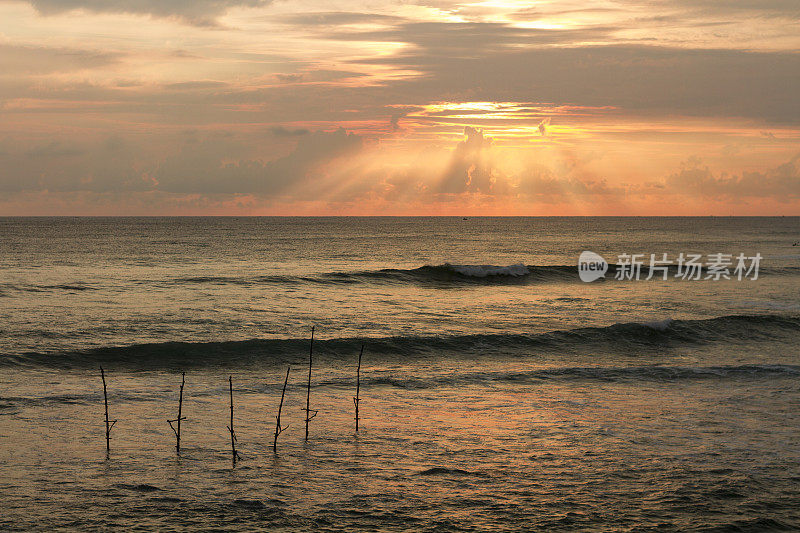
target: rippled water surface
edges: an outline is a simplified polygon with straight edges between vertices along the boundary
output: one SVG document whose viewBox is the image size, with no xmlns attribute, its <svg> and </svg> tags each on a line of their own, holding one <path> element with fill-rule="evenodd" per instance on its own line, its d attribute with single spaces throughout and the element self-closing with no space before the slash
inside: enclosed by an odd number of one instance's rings
<svg viewBox="0 0 800 533">
<path fill-rule="evenodd" d="M 800 529 L 800 247 L 800 218 L 555 219 L 447 218 L 353 219 L 199 218 L 59 219 L 0 219 L 0 527 L 4 529 L 218 529 L 318 531 L 574 531 L 756 531 Z M 620 253 L 763 255 L 758 280 L 678 280 L 619 281 L 612 278 L 589 284 L 579 281 L 575 262 L 581 251 L 592 250 L 614 263 Z M 320 410 L 303 442 L 310 325 L 316 325 L 310 408 Z M 105 457 L 101 364 L 106 369 L 113 427 L 110 458 Z M 186 373 L 180 458 L 167 419 L 175 418 L 182 371 Z M 361 378 L 361 427 L 355 434 L 353 415 L 356 361 L 362 341 L 365 347 Z M 282 418 L 288 426 L 272 452 L 276 413 L 287 365 L 292 367 Z M 234 386 L 235 423 L 241 460 L 232 465 L 229 432 L 229 376 Z"/>
</svg>

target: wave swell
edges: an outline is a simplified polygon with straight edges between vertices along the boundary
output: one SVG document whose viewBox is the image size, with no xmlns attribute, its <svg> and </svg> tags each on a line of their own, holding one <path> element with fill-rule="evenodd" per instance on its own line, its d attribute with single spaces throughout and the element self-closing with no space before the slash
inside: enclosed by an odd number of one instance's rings
<svg viewBox="0 0 800 533">
<path fill-rule="evenodd" d="M 315 341 L 315 351 L 328 358 L 350 357 L 361 341 L 366 342 L 371 357 L 459 357 L 524 356 L 544 352 L 582 352 L 593 350 L 616 353 L 626 350 L 667 350 L 678 346 L 719 342 L 750 342 L 762 340 L 796 340 L 800 329 L 800 315 L 735 315 L 699 320 L 668 320 L 648 323 L 624 322 L 602 327 L 591 327 L 535 333 L 451 335 L 445 336 L 399 336 L 372 338 L 338 338 Z M 86 367 L 101 364 L 146 368 L 160 368 L 239 364 L 269 364 L 303 361 L 308 347 L 308 339 L 254 339 L 242 341 L 201 342 L 167 342 L 52 353 L 27 353 L 0 356 L 0 366 Z"/>
</svg>

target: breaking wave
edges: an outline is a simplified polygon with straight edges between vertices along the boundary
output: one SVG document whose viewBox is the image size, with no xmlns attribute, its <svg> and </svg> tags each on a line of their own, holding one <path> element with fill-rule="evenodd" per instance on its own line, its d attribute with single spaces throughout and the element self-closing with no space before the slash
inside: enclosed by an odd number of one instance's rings
<svg viewBox="0 0 800 533">
<path fill-rule="evenodd" d="M 576 265 L 527 265 L 520 263 L 505 266 L 458 264 L 445 263 L 440 265 L 429 265 L 408 269 L 392 268 L 344 272 L 327 272 L 304 275 L 194 276 L 157 280 L 131 280 L 136 286 L 181 287 L 196 285 L 237 285 L 241 286 L 318 284 L 323 285 L 341 285 L 367 283 L 427 285 L 442 288 L 475 285 L 523 285 L 543 283 L 581 283 Z M 103 290 L 105 286 L 78 281 L 69 283 L 33 285 L 27 284 L 0 283 L 0 297 L 16 292 L 75 292 Z M 800 276 L 800 267 L 764 267 L 759 270 L 759 276 Z M 597 282 L 614 282 L 618 266 L 611 263 L 607 274 Z M 641 279 L 645 279 L 650 271 L 646 265 L 641 268 Z M 670 278 L 676 277 L 677 269 L 673 266 L 668 269 Z M 657 273 L 654 279 L 661 280 L 661 274 Z M 125 284 L 113 288 L 124 289 Z M 701 270 L 701 277 L 705 277 L 705 272 Z"/>
<path fill-rule="evenodd" d="M 299 284 L 306 283 L 329 284 L 342 284 L 378 282 L 399 284 L 408 283 L 436 284 L 443 283 L 525 283 L 533 281 L 564 280 L 577 279 L 577 266 L 528 266 L 520 263 L 506 266 L 489 265 L 445 264 L 434 266 L 428 265 L 411 269 L 401 269 L 393 268 L 345 272 L 329 272 L 305 276 L 275 275 L 244 277 L 196 277 L 178 278 L 169 282 L 177 284 L 222 284 L 255 285 L 264 283 L 275 284 Z"/>
<path fill-rule="evenodd" d="M 527 265 L 520 263 L 505 266 L 495 265 L 478 265 L 445 263 L 440 265 L 427 265 L 410 269 L 388 268 L 384 269 L 343 272 L 329 272 L 304 276 L 280 275 L 272 275 L 245 277 L 189 277 L 170 280 L 164 283 L 183 284 L 228 284 L 247 285 L 270 284 L 301 284 L 306 283 L 329 284 L 378 283 L 403 284 L 418 284 L 439 286 L 458 285 L 503 284 L 531 284 L 553 282 L 565 282 L 582 283 L 578 275 L 577 265 Z M 800 275 L 800 267 L 760 268 L 759 275 L 778 275 L 785 276 Z M 611 264 L 605 278 L 601 281 L 612 282 L 619 266 Z M 646 279 L 649 267 L 645 266 L 641 269 L 641 279 Z M 677 272 L 676 266 L 668 268 L 670 277 L 674 277 Z M 661 279 L 657 273 L 654 279 Z"/>
</svg>

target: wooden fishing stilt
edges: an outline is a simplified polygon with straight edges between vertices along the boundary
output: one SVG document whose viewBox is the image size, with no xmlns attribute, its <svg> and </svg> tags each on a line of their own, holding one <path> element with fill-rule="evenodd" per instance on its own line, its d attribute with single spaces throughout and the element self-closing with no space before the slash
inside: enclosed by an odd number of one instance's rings
<svg viewBox="0 0 800 533">
<path fill-rule="evenodd" d="M 359 422 L 360 418 L 359 416 L 360 394 L 360 372 L 362 357 L 364 349 L 364 344 L 362 344 L 358 359 L 357 374 L 356 394 L 354 398 L 353 398 L 355 410 L 355 431 L 358 432 L 359 428 Z"/>
<path fill-rule="evenodd" d="M 178 415 L 177 419 L 171 420 L 167 420 L 174 433 L 176 437 L 176 452 L 179 457 L 180 454 L 181 426 L 181 421 L 187 418 L 182 416 L 182 403 L 183 393 L 185 381 L 185 372 L 182 372 L 182 382 L 180 386 L 179 399 Z M 172 423 L 176 423 L 175 427 Z"/>
<path fill-rule="evenodd" d="M 281 424 L 281 414 L 290 370 L 290 367 L 287 367 L 287 370 L 278 411 L 276 418 L 276 428 L 274 437 L 273 448 L 274 453 L 277 453 L 277 444 L 278 436 L 289 427 L 288 425 L 284 427 Z"/>
<path fill-rule="evenodd" d="M 230 405 L 230 424 L 226 427 L 230 433 L 231 438 L 232 460 L 234 467 L 239 457 L 240 457 L 236 449 L 235 445 L 237 438 L 235 434 L 234 425 L 234 410 L 233 399 L 232 376 L 229 376 Z"/>
<path fill-rule="evenodd" d="M 311 339 L 309 359 L 307 390 L 307 402 L 304 411 L 306 412 L 305 425 L 305 441 L 308 441 L 309 431 L 309 421 L 315 417 L 319 411 L 310 409 L 310 400 L 311 378 L 313 354 L 313 344 L 315 327 L 312 325 L 311 335 Z"/>
<path fill-rule="evenodd" d="M 116 424 L 117 420 L 110 421 L 109 418 L 108 404 L 107 391 L 107 387 L 105 377 L 104 370 L 101 365 L 100 369 L 101 371 L 101 376 L 103 384 L 104 397 L 105 411 L 105 418 L 106 436 L 107 460 L 110 455 L 110 433 L 112 428 Z"/>
</svg>

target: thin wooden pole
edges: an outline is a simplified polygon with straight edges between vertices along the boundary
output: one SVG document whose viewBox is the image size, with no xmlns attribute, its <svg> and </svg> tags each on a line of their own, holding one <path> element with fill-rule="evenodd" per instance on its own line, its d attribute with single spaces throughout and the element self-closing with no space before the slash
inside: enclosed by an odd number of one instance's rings
<svg viewBox="0 0 800 533">
<path fill-rule="evenodd" d="M 182 382 L 180 387 L 179 400 L 178 415 L 177 419 L 171 420 L 167 420 L 174 433 L 176 437 L 176 451 L 177 455 L 180 455 L 181 426 L 181 421 L 187 418 L 182 416 L 182 403 L 183 393 L 185 381 L 185 371 L 182 374 Z M 173 426 L 173 422 L 175 422 L 177 427 Z"/>
<path fill-rule="evenodd" d="M 312 326 L 311 335 L 311 340 L 309 358 L 308 378 L 307 387 L 307 402 L 304 411 L 306 411 L 305 426 L 305 441 L 308 441 L 309 431 L 309 421 L 315 417 L 319 411 L 313 409 L 313 416 L 310 407 L 311 374 L 312 370 L 313 350 L 314 332 L 316 327 Z"/>
<path fill-rule="evenodd" d="M 183 394 L 185 382 L 185 372 L 182 372 L 182 382 L 180 387 L 179 396 L 179 405 L 177 423 L 177 431 L 176 450 L 179 456 L 180 452 L 181 425 L 182 418 L 186 418 L 182 416 L 182 404 Z"/>
<path fill-rule="evenodd" d="M 232 380 L 232 376 L 229 376 L 230 405 L 230 424 L 228 428 L 231 437 L 232 459 L 234 467 L 236 462 L 239 457 L 239 455 L 236 450 L 235 443 L 237 439 L 235 435 L 234 424 L 234 416 L 233 395 Z"/>
<path fill-rule="evenodd" d="M 114 425 L 116 424 L 117 420 L 110 421 L 109 418 L 108 404 L 107 391 L 107 387 L 105 378 L 104 369 L 100 366 L 104 394 L 105 416 L 106 438 L 107 455 L 107 459 L 110 455 L 110 432 Z"/>
<path fill-rule="evenodd" d="M 276 418 L 276 428 L 274 437 L 273 448 L 274 453 L 277 453 L 277 444 L 278 436 L 285 430 L 289 427 L 288 425 L 284 427 L 281 426 L 281 414 L 290 370 L 290 367 L 287 367 L 287 370 L 285 380 L 283 387 L 279 408 Z"/>
<path fill-rule="evenodd" d="M 356 395 L 353 399 L 355 408 L 355 431 L 358 432 L 359 428 L 359 422 L 360 418 L 359 415 L 360 393 L 360 372 L 362 357 L 364 349 L 364 344 L 362 344 L 358 359 L 357 374 L 357 378 Z"/>
</svg>

